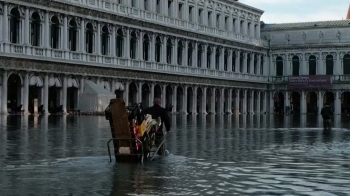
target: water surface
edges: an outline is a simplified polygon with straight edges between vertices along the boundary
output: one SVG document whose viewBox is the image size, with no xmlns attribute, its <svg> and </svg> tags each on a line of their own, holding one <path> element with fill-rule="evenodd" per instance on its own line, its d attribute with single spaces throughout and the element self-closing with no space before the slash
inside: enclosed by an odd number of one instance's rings
<svg viewBox="0 0 350 196">
<path fill-rule="evenodd" d="M 0 116 L 0 195 L 123 195 L 285 195 L 350 195 L 350 144 L 349 117 L 336 117 L 332 134 L 323 134 L 321 118 L 314 116 L 259 116 L 203 115 L 193 116 L 172 116 L 173 132 L 167 135 L 167 148 L 170 154 L 166 157 L 146 164 L 127 164 L 109 163 L 107 154 L 106 143 L 111 137 L 108 121 L 103 117 L 85 116 Z"/>
</svg>

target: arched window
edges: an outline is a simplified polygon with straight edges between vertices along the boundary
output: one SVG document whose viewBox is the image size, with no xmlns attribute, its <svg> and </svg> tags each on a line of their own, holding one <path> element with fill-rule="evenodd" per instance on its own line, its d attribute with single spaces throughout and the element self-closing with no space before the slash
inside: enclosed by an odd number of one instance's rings
<svg viewBox="0 0 350 196">
<path fill-rule="evenodd" d="M 68 40 L 69 42 L 69 47 L 70 51 L 77 51 L 78 37 L 78 31 L 77 24 L 75 20 L 70 20 L 69 25 L 69 36 Z"/>
<path fill-rule="evenodd" d="M 91 23 L 87 23 L 86 28 L 86 52 L 89 53 L 93 53 L 94 51 L 94 29 L 92 24 Z"/>
<path fill-rule="evenodd" d="M 123 42 L 124 44 L 123 37 L 124 39 L 123 31 L 120 29 L 117 30 L 116 45 L 116 56 L 118 57 L 122 57 L 123 55 L 123 45 L 124 47 Z"/>
<path fill-rule="evenodd" d="M 173 48 L 172 50 L 173 46 L 171 38 L 168 38 L 167 43 L 167 63 L 170 64 L 172 63 L 172 58 Z"/>
<path fill-rule="evenodd" d="M 220 66 L 220 54 L 221 56 L 220 49 L 218 48 L 216 49 L 215 64 L 215 69 L 218 70 L 219 70 Z"/>
<path fill-rule="evenodd" d="M 198 46 L 197 61 L 198 65 L 197 65 L 200 69 L 202 66 L 202 59 L 203 51 L 203 47 L 201 44 L 199 45 Z"/>
<path fill-rule="evenodd" d="M 250 64 L 253 59 L 252 58 L 252 54 L 247 54 L 247 73 L 250 73 L 250 67 L 251 69 Z"/>
<path fill-rule="evenodd" d="M 228 71 L 228 52 L 226 49 L 224 52 L 224 71 Z"/>
<path fill-rule="evenodd" d="M 243 52 L 241 52 L 240 55 L 240 63 L 239 67 L 240 65 L 239 69 L 240 73 L 243 73 L 244 63 L 244 57 L 245 59 Z"/>
<path fill-rule="evenodd" d="M 135 32 L 133 32 L 135 31 L 131 32 L 130 37 L 131 37 L 129 41 L 130 41 L 130 58 L 132 59 L 136 59 L 137 52 L 136 54 L 137 48 L 137 36 Z"/>
<path fill-rule="evenodd" d="M 279 56 L 276 58 L 276 76 L 283 76 L 283 71 L 284 67 L 283 58 Z"/>
<path fill-rule="evenodd" d="M 155 51 L 156 49 L 155 54 L 155 58 L 156 62 L 160 62 L 161 60 L 161 53 L 162 45 L 161 38 L 158 36 L 157 35 L 155 42 Z"/>
<path fill-rule="evenodd" d="M 316 75 L 317 70 L 316 63 L 317 65 L 316 61 L 316 57 L 313 55 L 309 57 L 309 75 Z"/>
<path fill-rule="evenodd" d="M 326 75 L 333 75 L 334 63 L 334 59 L 332 55 L 327 55 L 326 58 Z"/>
<path fill-rule="evenodd" d="M 208 46 L 207 49 L 207 69 L 210 69 L 211 67 L 211 62 L 212 54 L 212 50 L 210 46 Z"/>
<path fill-rule="evenodd" d="M 293 56 L 292 61 L 292 75 L 294 76 L 298 76 L 299 74 L 300 65 L 299 58 L 298 56 Z"/>
<path fill-rule="evenodd" d="M 350 74 L 350 56 L 349 54 L 345 54 L 347 55 L 344 55 L 343 60 L 343 74 L 346 75 Z"/>
<path fill-rule="evenodd" d="M 34 46 L 40 46 L 41 30 L 41 22 L 40 15 L 36 12 L 34 12 L 31 17 L 31 30 L 30 28 L 31 34 L 31 45 Z"/>
<path fill-rule="evenodd" d="M 60 43 L 60 22 L 57 16 L 53 16 L 51 19 L 50 32 L 51 30 L 51 48 L 55 49 L 59 49 L 61 44 Z"/>
<path fill-rule="evenodd" d="M 103 26 L 102 28 L 101 39 L 101 54 L 104 55 L 109 55 L 109 30 L 107 26 Z"/>
<path fill-rule="evenodd" d="M 149 61 L 149 57 L 150 45 L 150 39 L 148 35 L 146 33 L 143 37 L 143 60 L 148 61 Z"/>
<path fill-rule="evenodd" d="M 192 43 L 189 43 L 188 46 L 188 60 L 187 64 L 188 66 L 192 66 L 193 58 L 193 53 L 194 49 Z"/>
<path fill-rule="evenodd" d="M 178 53 L 178 63 L 177 61 L 178 65 L 182 65 L 183 57 L 183 45 L 182 41 L 179 41 L 178 44 L 178 49 L 177 47 Z"/>
<path fill-rule="evenodd" d="M 10 13 L 10 42 L 15 44 L 19 44 L 20 42 L 20 28 L 21 30 L 20 21 L 20 13 L 18 9 L 14 8 L 13 8 Z"/>
</svg>

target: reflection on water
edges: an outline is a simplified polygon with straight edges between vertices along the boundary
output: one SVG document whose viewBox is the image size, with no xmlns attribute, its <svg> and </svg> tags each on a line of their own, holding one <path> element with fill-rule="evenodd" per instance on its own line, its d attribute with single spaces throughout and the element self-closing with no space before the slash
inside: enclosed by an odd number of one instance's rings
<svg viewBox="0 0 350 196">
<path fill-rule="evenodd" d="M 167 149 L 171 152 L 167 157 L 145 164 L 118 164 L 108 162 L 106 143 L 111 136 L 108 122 L 103 117 L 81 116 L 0 116 L 0 185 L 1 195 L 107 195 L 255 195 L 343 195 L 350 194 L 350 144 L 349 117 L 337 117 L 331 133 L 322 131 L 322 118 L 315 116 L 253 116 L 203 115 L 189 116 L 173 116 L 173 132 L 167 136 Z"/>
</svg>

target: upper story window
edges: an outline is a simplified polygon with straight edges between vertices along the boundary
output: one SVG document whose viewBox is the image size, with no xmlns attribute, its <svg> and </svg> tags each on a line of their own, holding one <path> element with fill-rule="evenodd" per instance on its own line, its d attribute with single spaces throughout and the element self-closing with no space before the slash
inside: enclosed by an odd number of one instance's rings
<svg viewBox="0 0 350 196">
<path fill-rule="evenodd" d="M 208 26 L 211 27 L 212 27 L 212 13 L 210 10 L 208 13 Z"/>
<path fill-rule="evenodd" d="M 199 9 L 198 12 L 198 23 L 202 25 L 203 23 L 203 9 Z"/>
<path fill-rule="evenodd" d="M 149 1 L 148 0 L 144 0 L 144 9 L 148 11 L 149 11 Z"/>
<path fill-rule="evenodd" d="M 183 4 L 181 3 L 179 3 L 179 10 L 178 15 L 179 19 L 183 19 Z"/>
<path fill-rule="evenodd" d="M 194 15 L 193 17 L 193 11 L 194 7 L 193 6 L 189 6 L 189 21 L 192 22 L 193 22 L 194 18 L 193 20 Z"/>
<path fill-rule="evenodd" d="M 161 5 L 160 0 L 157 0 L 156 3 L 156 11 L 157 13 L 161 13 Z"/>
<path fill-rule="evenodd" d="M 220 14 L 217 14 L 216 17 L 216 28 L 219 29 L 220 29 Z"/>
<path fill-rule="evenodd" d="M 228 31 L 229 29 L 229 23 L 228 20 L 229 22 L 229 17 L 227 16 L 225 16 L 225 30 Z"/>
<path fill-rule="evenodd" d="M 137 0 L 131 0 L 131 6 L 133 7 L 137 7 Z"/>
<path fill-rule="evenodd" d="M 241 21 L 240 24 L 240 32 L 239 33 L 243 34 L 244 32 L 244 21 Z"/>
<path fill-rule="evenodd" d="M 172 0 L 168 0 L 168 16 L 173 17 L 173 8 L 172 10 L 173 5 L 173 1 Z"/>
</svg>

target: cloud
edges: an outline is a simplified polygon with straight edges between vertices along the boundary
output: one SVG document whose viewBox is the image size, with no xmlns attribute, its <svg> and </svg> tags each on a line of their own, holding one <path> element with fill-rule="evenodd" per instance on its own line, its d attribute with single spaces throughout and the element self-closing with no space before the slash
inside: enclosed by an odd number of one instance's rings
<svg viewBox="0 0 350 196">
<path fill-rule="evenodd" d="M 261 18 L 265 23 L 279 23 L 302 22 L 314 21 L 335 20 L 340 20 L 346 16 L 347 11 L 349 3 L 348 0 L 338 0 L 337 3 L 329 3 L 329 0 L 240 0 L 241 3 L 249 5 L 265 11 Z"/>
</svg>

